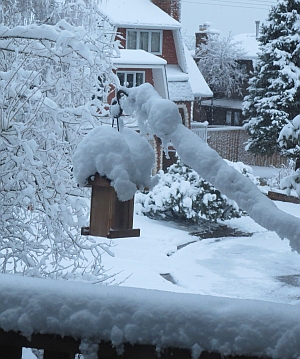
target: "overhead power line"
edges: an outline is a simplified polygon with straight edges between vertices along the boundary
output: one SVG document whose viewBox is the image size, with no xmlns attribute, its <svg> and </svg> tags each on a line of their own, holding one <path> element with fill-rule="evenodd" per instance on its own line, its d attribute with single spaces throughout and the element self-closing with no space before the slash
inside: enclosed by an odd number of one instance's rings
<svg viewBox="0 0 300 359">
<path fill-rule="evenodd" d="M 263 9 L 269 10 L 272 6 L 276 4 L 272 3 L 268 3 L 270 4 L 264 3 L 245 3 L 232 1 L 228 1 L 224 0 L 224 2 L 221 0 L 217 0 L 218 2 L 219 3 L 212 2 L 208 2 L 196 1 L 184 0 L 181 2 L 187 3 L 191 3 L 201 5 L 223 6 L 232 7 L 242 8 L 261 9 L 265 10 Z"/>
</svg>

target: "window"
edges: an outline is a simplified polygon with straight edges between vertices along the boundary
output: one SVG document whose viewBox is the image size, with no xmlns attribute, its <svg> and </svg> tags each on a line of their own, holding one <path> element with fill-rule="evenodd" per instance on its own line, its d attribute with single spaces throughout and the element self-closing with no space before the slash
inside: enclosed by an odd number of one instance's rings
<svg viewBox="0 0 300 359">
<path fill-rule="evenodd" d="M 145 73 L 141 71 L 139 72 L 131 72 L 119 71 L 118 70 L 117 75 L 120 81 L 121 86 L 124 86 L 129 87 L 129 88 L 138 86 L 144 83 L 145 81 Z"/>
<path fill-rule="evenodd" d="M 162 53 L 162 31 L 152 30 L 127 30 L 127 34 L 126 38 L 127 46 L 126 44 L 127 49 L 141 49 L 151 53 L 160 54 Z"/>
<path fill-rule="evenodd" d="M 227 110 L 226 112 L 225 123 L 226 125 L 233 126 L 241 126 L 241 112 L 237 111 L 235 111 Z"/>
</svg>

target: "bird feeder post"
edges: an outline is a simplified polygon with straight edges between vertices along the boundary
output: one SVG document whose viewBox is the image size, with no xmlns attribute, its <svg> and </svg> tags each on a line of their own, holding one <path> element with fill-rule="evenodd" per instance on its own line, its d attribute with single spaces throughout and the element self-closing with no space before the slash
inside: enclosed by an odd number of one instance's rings
<svg viewBox="0 0 300 359">
<path fill-rule="evenodd" d="M 94 177 L 89 178 L 87 187 L 92 187 L 90 217 L 90 226 L 82 228 L 81 233 L 84 235 L 90 235 L 111 238 L 134 237 L 140 237 L 140 229 L 133 229 L 133 220 L 134 198 L 123 202 L 118 199 L 114 188 L 110 184 L 109 180 L 96 174 Z"/>
</svg>

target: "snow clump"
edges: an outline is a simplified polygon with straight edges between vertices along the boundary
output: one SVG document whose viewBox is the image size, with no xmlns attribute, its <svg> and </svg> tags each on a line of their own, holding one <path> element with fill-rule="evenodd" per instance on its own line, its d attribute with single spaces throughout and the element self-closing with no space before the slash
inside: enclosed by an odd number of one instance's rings
<svg viewBox="0 0 300 359">
<path fill-rule="evenodd" d="M 111 181 L 111 185 L 115 188 L 119 200 L 124 201 L 131 199 L 134 195 L 137 189 L 145 187 L 152 188 L 157 182 L 157 176 L 151 177 L 151 171 L 155 164 L 155 154 L 153 149 L 146 139 L 142 137 L 135 131 L 128 128 L 123 128 L 121 132 L 107 125 L 103 125 L 95 128 L 88 133 L 79 144 L 73 157 L 73 166 L 74 176 L 77 182 L 80 186 L 84 186 L 87 182 L 88 178 L 98 172 L 101 176 L 105 176 Z"/>
</svg>

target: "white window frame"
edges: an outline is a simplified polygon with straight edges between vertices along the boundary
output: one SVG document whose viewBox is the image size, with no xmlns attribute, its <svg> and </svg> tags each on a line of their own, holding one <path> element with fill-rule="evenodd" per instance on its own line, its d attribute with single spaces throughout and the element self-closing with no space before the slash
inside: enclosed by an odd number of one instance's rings
<svg viewBox="0 0 300 359">
<path fill-rule="evenodd" d="M 136 49 L 139 49 L 140 39 L 140 33 L 142 32 L 146 32 L 149 34 L 148 39 L 148 50 L 147 52 L 159 55 L 162 55 L 162 43 L 163 31 L 161 30 L 157 30 L 139 29 L 127 29 L 126 32 L 126 39 L 128 39 L 128 33 L 129 31 L 136 32 L 137 34 Z M 160 50 L 157 52 L 155 52 L 151 51 L 151 41 L 152 33 L 160 33 L 160 42 L 159 46 Z M 126 48 L 128 48 L 127 45 L 127 40 L 126 43 Z"/>
<path fill-rule="evenodd" d="M 129 74 L 131 75 L 132 73 L 134 77 L 133 80 L 133 87 L 136 87 L 136 75 L 138 74 L 142 74 L 143 76 L 143 82 L 141 83 L 145 83 L 145 71 L 116 71 L 117 77 L 119 73 L 120 74 L 124 74 L 125 81 L 124 81 L 126 84 L 127 80 L 127 75 Z M 126 86 L 123 84 L 121 84 L 121 86 Z"/>
</svg>

